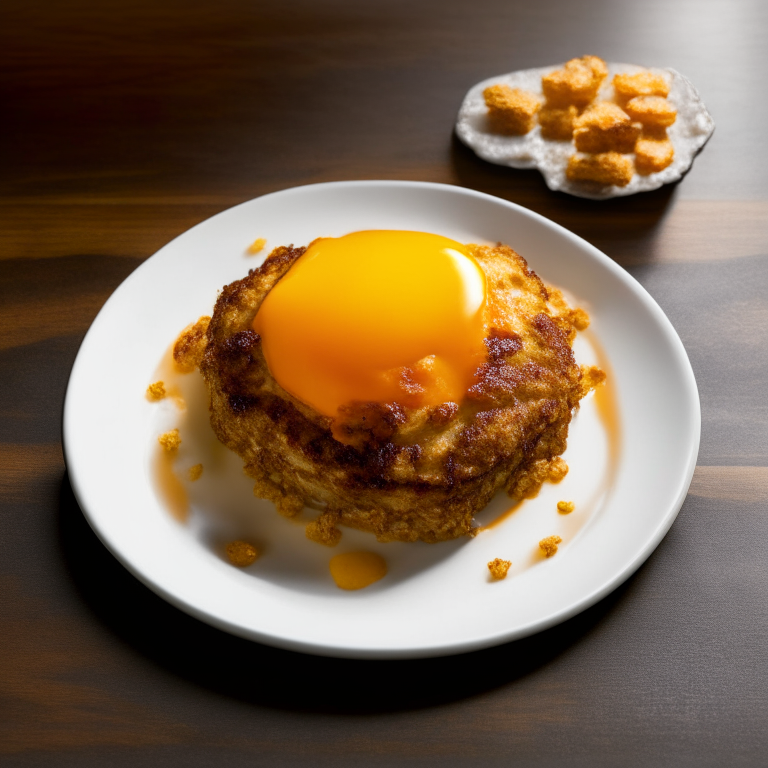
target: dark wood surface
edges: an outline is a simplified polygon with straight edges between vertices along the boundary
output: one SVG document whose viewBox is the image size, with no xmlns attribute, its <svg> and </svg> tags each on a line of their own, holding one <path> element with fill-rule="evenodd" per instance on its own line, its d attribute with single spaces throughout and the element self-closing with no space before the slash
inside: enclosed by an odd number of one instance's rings
<svg viewBox="0 0 768 768">
<path fill-rule="evenodd" d="M 766 166 L 768 5 L 749 0 L 465 2 L 225 0 L 219 3 L 75 0 L 57 4 L 6 0 L 0 13 L 0 501 L 0 763 L 9 766 L 513 766 L 766 766 L 768 761 L 768 176 Z M 409 662 L 365 662 L 313 658 L 260 646 L 217 632 L 170 607 L 132 578 L 96 540 L 72 495 L 60 447 L 61 402 L 79 343 L 104 300 L 134 268 L 175 235 L 232 204 L 299 183 L 363 178 L 399 178 L 460 184 L 524 204 L 582 235 L 628 269 L 650 291 L 674 323 L 690 356 L 701 394 L 703 426 L 699 465 L 688 497 L 670 533 L 635 576 L 592 609 L 536 637 L 461 657 Z M 633 198 L 596 204 L 548 192 L 537 172 L 511 171 L 484 164 L 452 137 L 452 122 L 465 91 L 478 80 L 514 69 L 551 64 L 587 52 L 612 60 L 674 67 L 692 79 L 717 122 L 716 134 L 681 184 Z"/>
</svg>

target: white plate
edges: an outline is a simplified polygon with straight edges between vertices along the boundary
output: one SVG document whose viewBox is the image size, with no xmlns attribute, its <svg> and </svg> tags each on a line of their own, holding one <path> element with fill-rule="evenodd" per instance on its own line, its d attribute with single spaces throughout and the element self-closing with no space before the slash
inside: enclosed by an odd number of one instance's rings
<svg viewBox="0 0 768 768">
<path fill-rule="evenodd" d="M 410 658 L 465 652 L 520 638 L 556 624 L 597 602 L 639 568 L 669 529 L 685 497 L 694 469 L 700 437 L 699 401 L 693 373 L 681 342 L 660 308 L 634 279 L 597 249 L 561 227 L 515 204 L 459 187 L 414 182 L 366 181 L 312 185 L 283 191 L 247 202 L 209 219 L 168 244 L 130 275 L 104 306 L 85 337 L 71 374 L 64 410 L 64 445 L 72 487 L 87 519 L 105 545 L 140 580 L 177 607 L 221 629 L 271 645 L 325 655 L 368 658 Z M 548 485 L 502 524 L 471 539 L 441 544 L 378 544 L 371 535 L 345 529 L 341 544 L 333 550 L 306 540 L 302 523 L 280 518 L 270 503 L 254 499 L 238 458 L 218 445 L 208 426 L 204 391 L 197 373 L 184 377 L 181 385 L 188 409 L 183 413 L 170 399 L 150 404 L 143 395 L 170 343 L 187 323 L 211 311 L 218 290 L 262 261 L 245 253 L 249 243 L 262 236 L 271 247 L 373 228 L 411 229 L 438 233 L 465 242 L 503 242 L 513 246 L 545 280 L 561 287 L 592 315 L 591 339 L 600 342 L 609 361 L 621 419 L 622 451 L 612 450 L 590 395 L 574 419 L 566 458 L 572 470 L 560 486 Z M 193 508 L 187 524 L 178 523 L 166 509 L 151 478 L 158 434 L 177 425 L 183 440 L 177 464 L 179 471 L 202 460 L 203 477 L 189 487 Z M 389 575 L 369 588 L 355 592 L 339 591 L 329 576 L 328 561 L 335 553 L 361 549 L 381 552 L 387 560 Z M 230 538 L 252 538 L 264 549 L 261 558 L 247 569 L 233 568 L 221 555 L 222 544 Z M 496 556 L 514 561 L 507 580 L 491 583 L 485 563 Z M 558 554 L 546 560 L 536 555 L 538 540 L 552 533 L 564 538 Z M 584 363 L 596 359 L 588 335 L 577 340 L 577 358 Z M 481 516 L 486 522 L 510 504 L 498 497 Z M 555 510 L 558 499 L 575 500 L 576 512 L 564 517 Z"/>
</svg>

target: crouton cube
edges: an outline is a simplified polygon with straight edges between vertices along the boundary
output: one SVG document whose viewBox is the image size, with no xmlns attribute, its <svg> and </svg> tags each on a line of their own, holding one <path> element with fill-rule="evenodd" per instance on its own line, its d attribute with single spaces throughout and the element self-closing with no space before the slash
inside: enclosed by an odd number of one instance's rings
<svg viewBox="0 0 768 768">
<path fill-rule="evenodd" d="M 647 175 L 661 171 L 672 163 L 674 152 L 672 143 L 666 138 L 659 139 L 644 136 L 637 142 L 635 151 L 636 155 L 635 163 L 638 174 Z"/>
<path fill-rule="evenodd" d="M 586 56 L 579 59 L 573 59 L 567 62 L 562 69 L 553 71 L 542 77 L 542 89 L 545 97 L 551 106 L 566 106 L 570 105 L 583 106 L 592 101 L 596 96 L 600 86 L 607 74 L 607 66 L 602 59 L 592 56 Z"/>
<path fill-rule="evenodd" d="M 642 124 L 634 123 L 624 111 L 615 104 L 608 102 L 600 102 L 589 107 L 575 120 L 573 138 L 577 150 L 592 153 L 614 152 L 629 153 L 634 151 L 634 146 L 642 131 Z"/>
<path fill-rule="evenodd" d="M 564 107 L 555 107 L 545 104 L 540 111 L 538 117 L 542 137 L 549 140 L 571 140 L 573 132 L 573 124 L 578 114 L 578 110 L 575 106 L 571 105 Z"/>
<path fill-rule="evenodd" d="M 624 108 L 625 111 L 630 118 L 646 126 L 659 127 L 665 128 L 670 126 L 676 121 L 676 109 L 664 97 L 656 96 L 638 96 L 628 101 Z"/>
<path fill-rule="evenodd" d="M 520 135 L 528 133 L 534 126 L 536 114 L 541 106 L 541 101 L 535 94 L 519 89 L 514 89 L 507 85 L 498 84 L 486 88 L 483 93 L 488 110 L 488 116 L 491 127 L 494 132 L 510 135 Z"/>
<path fill-rule="evenodd" d="M 669 93 L 669 84 L 664 76 L 645 71 L 634 74 L 616 74 L 612 80 L 617 98 L 621 101 L 626 101 L 638 96 L 655 96 L 666 97 Z"/>
<path fill-rule="evenodd" d="M 566 171 L 567 179 L 574 181 L 590 181 L 605 185 L 626 186 L 633 176 L 633 164 L 628 157 L 617 152 L 608 152 L 599 154 L 583 155 L 573 155 L 570 159 Z"/>
</svg>

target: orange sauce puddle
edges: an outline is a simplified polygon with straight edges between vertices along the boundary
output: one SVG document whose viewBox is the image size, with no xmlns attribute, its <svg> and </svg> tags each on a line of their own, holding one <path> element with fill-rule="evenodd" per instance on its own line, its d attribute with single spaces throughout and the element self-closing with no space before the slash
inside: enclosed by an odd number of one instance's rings
<svg viewBox="0 0 768 768">
<path fill-rule="evenodd" d="M 153 466 L 154 484 L 166 507 L 173 517 L 180 522 L 186 522 L 189 510 L 189 498 L 185 487 L 173 469 L 173 465 L 178 451 L 168 451 L 158 444 L 157 452 Z"/>
<path fill-rule="evenodd" d="M 337 555 L 330 560 L 329 566 L 332 577 L 339 588 L 346 590 L 356 590 L 364 588 L 383 578 L 387 572 L 386 561 L 380 555 L 370 552 L 351 552 Z"/>
<path fill-rule="evenodd" d="M 190 505 L 188 493 L 186 488 L 174 470 L 174 465 L 178 451 L 167 451 L 162 446 L 157 445 L 152 467 L 152 473 L 155 489 L 173 518 L 180 522 L 185 522 L 188 516 Z M 154 381 L 164 381 L 167 399 L 171 399 L 179 410 L 183 413 L 187 408 L 177 381 L 178 376 L 183 375 L 176 367 L 173 358 L 173 345 L 171 343 L 154 373 Z"/>
<path fill-rule="evenodd" d="M 595 502 L 612 486 L 618 467 L 618 462 L 621 451 L 621 425 L 613 371 L 603 347 L 591 331 L 583 331 L 593 349 L 597 359 L 596 365 L 606 373 L 606 381 L 593 391 L 594 402 L 598 416 L 605 430 L 608 442 L 608 462 L 603 481 L 595 493 L 588 507 L 593 507 Z M 521 499 L 516 501 L 504 512 L 491 522 L 477 529 L 478 533 L 494 528 L 508 519 L 526 501 Z"/>
</svg>

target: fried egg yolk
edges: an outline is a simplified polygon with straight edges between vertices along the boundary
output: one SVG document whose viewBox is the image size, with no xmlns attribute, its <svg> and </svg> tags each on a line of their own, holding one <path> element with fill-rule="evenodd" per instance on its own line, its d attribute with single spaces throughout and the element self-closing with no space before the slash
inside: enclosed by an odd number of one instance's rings
<svg viewBox="0 0 768 768">
<path fill-rule="evenodd" d="M 376 230 L 355 232 L 338 238 L 316 239 L 269 293 L 256 314 L 253 326 L 262 339 L 263 352 L 272 375 L 286 391 L 324 415 L 335 417 L 340 407 L 355 401 L 397 403 L 411 407 L 431 406 L 462 399 L 485 355 L 486 278 L 481 268 L 465 246 L 444 236 L 412 231 Z"/>
</svg>

